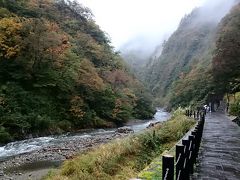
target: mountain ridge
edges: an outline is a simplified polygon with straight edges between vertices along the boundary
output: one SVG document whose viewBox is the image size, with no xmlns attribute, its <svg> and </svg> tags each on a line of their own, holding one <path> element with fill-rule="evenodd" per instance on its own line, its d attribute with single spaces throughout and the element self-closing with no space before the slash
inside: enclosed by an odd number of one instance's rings
<svg viewBox="0 0 240 180">
<path fill-rule="evenodd" d="M 90 9 L 82 6 L 77 1 L 63 0 L 40 0 L 42 1 L 28 0 L 10 1 L 0 0 L 0 114 L 0 143 L 5 143 L 13 140 L 22 139 L 29 136 L 38 136 L 65 132 L 77 130 L 84 128 L 111 127 L 123 124 L 131 118 L 139 118 L 143 119 L 152 117 L 154 112 L 151 103 L 151 96 L 144 87 L 131 73 L 118 53 L 114 51 L 108 38 L 95 22 Z"/>
</svg>

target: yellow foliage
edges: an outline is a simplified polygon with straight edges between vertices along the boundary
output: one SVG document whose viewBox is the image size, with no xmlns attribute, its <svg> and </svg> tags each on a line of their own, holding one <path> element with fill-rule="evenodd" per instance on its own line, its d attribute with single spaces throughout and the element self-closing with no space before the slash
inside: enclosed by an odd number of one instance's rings
<svg viewBox="0 0 240 180">
<path fill-rule="evenodd" d="M 63 58 L 66 51 L 70 48 L 69 35 L 61 30 L 61 29 L 57 23 L 48 20 L 43 18 L 39 19 L 35 18 L 28 18 L 28 19 L 24 21 L 23 26 L 24 32 L 28 35 L 24 38 L 23 43 L 23 45 L 24 49 L 29 50 L 27 55 L 31 54 L 32 60 L 31 58 L 31 63 L 34 64 L 34 62 L 38 61 L 39 62 L 45 60 L 51 60 L 51 62 L 55 68 L 60 68 L 64 66 Z"/>
<path fill-rule="evenodd" d="M 133 90 L 132 90 L 128 88 L 124 88 L 122 91 L 124 95 L 125 95 L 129 98 L 134 102 L 138 99 L 137 98 Z"/>
<path fill-rule="evenodd" d="M 82 109 L 83 105 L 84 107 L 84 102 L 82 98 L 78 96 L 74 96 L 71 100 L 70 104 L 71 104 L 70 110 L 69 110 L 73 116 L 74 116 L 81 119 L 85 114 L 85 113 Z"/>
<path fill-rule="evenodd" d="M 53 0 L 40 0 L 42 1 L 36 0 L 32 0 L 28 1 L 28 4 L 27 4 L 29 8 L 40 8 L 38 7 L 44 8 L 50 6 L 52 6 L 54 2 Z"/>
<path fill-rule="evenodd" d="M 20 47 L 22 46 L 20 44 L 21 40 L 20 31 L 22 27 L 22 24 L 18 18 L 14 17 L 9 17 L 11 18 L 4 18 L 0 19 L 0 57 L 4 57 L 8 59 L 17 56 L 21 49 Z"/>
<path fill-rule="evenodd" d="M 54 59 L 58 60 L 54 63 L 57 67 L 61 67 L 63 62 L 62 63 L 61 55 L 63 55 L 70 46 L 69 38 L 67 34 L 61 31 L 61 30 L 57 23 L 48 21 L 46 19 L 45 24 L 47 29 L 49 33 L 48 34 L 48 38 L 47 36 L 48 42 L 51 42 L 51 46 L 46 49 L 46 53 L 47 52 L 53 55 L 51 56 L 57 57 Z"/>
<path fill-rule="evenodd" d="M 0 8 L 0 18 L 2 18 L 11 16 L 11 13 L 8 9 L 4 8 Z"/>
<path fill-rule="evenodd" d="M 117 113 L 118 115 L 121 111 L 122 102 L 121 99 L 116 99 L 115 104 L 115 106 L 112 113 L 113 118 L 116 118 L 117 117 Z"/>
<path fill-rule="evenodd" d="M 0 105 L 4 105 L 5 103 L 5 101 L 3 97 L 0 97 Z"/>
<path fill-rule="evenodd" d="M 80 32 L 78 32 L 77 37 L 78 41 L 82 44 L 80 45 L 85 48 L 85 50 L 92 54 L 98 59 L 101 60 L 99 59 L 103 60 L 104 52 L 103 46 L 99 45 L 90 35 Z"/>
<path fill-rule="evenodd" d="M 80 65 L 80 67 L 78 71 L 78 77 L 77 82 L 81 85 L 86 86 L 93 90 L 101 90 L 105 87 L 104 83 L 102 79 L 98 74 L 96 69 L 92 63 L 88 60 L 87 59 L 83 59 Z"/>
</svg>

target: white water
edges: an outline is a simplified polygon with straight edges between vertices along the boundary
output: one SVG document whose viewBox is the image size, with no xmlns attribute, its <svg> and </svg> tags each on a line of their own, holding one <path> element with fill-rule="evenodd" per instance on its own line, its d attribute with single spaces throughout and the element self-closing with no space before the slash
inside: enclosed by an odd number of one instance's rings
<svg viewBox="0 0 240 180">
<path fill-rule="evenodd" d="M 67 134 L 59 136 L 51 136 L 45 137 L 35 138 L 19 141 L 12 142 L 2 147 L 0 147 L 0 160 L 9 157 L 21 154 L 30 152 L 36 150 L 38 150 L 44 147 L 50 146 L 61 142 L 65 142 L 70 140 L 74 140 L 91 137 L 96 135 L 103 134 L 113 133 L 116 129 L 109 129 L 105 130 L 101 129 L 97 129 L 87 133 L 73 134 L 75 135 Z M 152 120 L 146 121 L 139 121 L 142 123 L 138 123 L 128 126 L 130 127 L 136 132 L 140 131 L 144 129 L 151 123 L 162 121 L 166 121 L 170 116 L 169 113 L 166 112 L 161 109 L 157 109 L 157 111 Z"/>
<path fill-rule="evenodd" d="M 155 114 L 153 119 L 152 120 L 144 121 L 144 123 L 136 124 L 129 126 L 135 131 L 133 132 L 137 132 L 142 130 L 149 126 L 151 123 L 162 122 L 167 120 L 168 118 L 169 120 L 170 114 L 162 109 L 157 109 L 157 112 Z"/>
<path fill-rule="evenodd" d="M 13 142 L 9 143 L 6 145 L 2 147 L 0 147 L 0 158 L 2 157 L 11 156 L 28 152 L 39 149 L 39 148 L 43 147 L 43 144 L 48 144 L 51 140 L 55 139 L 51 137 L 39 137 L 41 138 L 36 138 L 20 141 Z"/>
</svg>

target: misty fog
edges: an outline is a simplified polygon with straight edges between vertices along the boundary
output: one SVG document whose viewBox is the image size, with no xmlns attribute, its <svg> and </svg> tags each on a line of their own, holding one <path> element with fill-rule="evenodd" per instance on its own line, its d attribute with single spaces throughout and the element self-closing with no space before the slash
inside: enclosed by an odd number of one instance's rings
<svg viewBox="0 0 240 180">
<path fill-rule="evenodd" d="M 124 44 L 119 48 L 123 55 L 128 53 L 131 52 L 142 52 L 138 55 L 147 59 L 154 56 L 156 59 L 156 56 L 160 56 L 158 49 L 161 48 L 163 41 L 167 40 L 170 35 L 176 30 L 178 26 L 176 26 L 175 29 L 169 29 L 169 31 L 164 34 L 162 34 L 160 30 L 159 35 L 144 34 L 140 35 L 142 36 L 134 37 Z M 232 0 L 208 0 L 201 6 L 195 8 L 198 8 L 198 15 L 199 19 L 196 20 L 196 23 L 207 22 L 205 21 L 212 23 L 217 23 L 228 13 L 232 6 L 238 2 L 240 1 Z"/>
<path fill-rule="evenodd" d="M 159 56 L 159 51 L 155 50 L 157 46 L 161 48 L 163 41 L 168 39 L 171 34 L 176 30 L 182 18 L 196 8 L 201 7 L 198 12 L 201 14 L 198 23 L 201 21 L 208 21 L 214 23 L 219 22 L 222 18 L 238 0 L 187 0 L 183 1 L 175 0 L 152 0 L 144 1 L 130 0 L 132 1 L 123 0 L 119 1 L 105 0 L 100 1 L 96 0 L 77 0 L 82 4 L 91 8 L 95 17 L 96 23 L 100 25 L 101 29 L 105 31 L 109 36 L 112 42 L 112 45 L 123 54 L 134 53 L 141 59 L 148 59 L 154 51 L 158 51 L 157 55 Z"/>
</svg>

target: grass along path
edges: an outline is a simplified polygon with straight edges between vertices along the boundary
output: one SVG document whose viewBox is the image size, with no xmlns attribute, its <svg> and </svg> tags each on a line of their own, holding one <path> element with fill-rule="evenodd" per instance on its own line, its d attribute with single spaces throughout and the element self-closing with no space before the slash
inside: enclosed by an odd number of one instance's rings
<svg viewBox="0 0 240 180">
<path fill-rule="evenodd" d="M 137 176 L 140 171 L 150 164 L 152 160 L 158 156 L 164 151 L 169 149 L 196 123 L 193 119 L 186 117 L 182 112 L 178 111 L 173 114 L 171 119 L 150 129 L 145 130 L 141 133 L 131 135 L 127 138 L 114 140 L 110 143 L 102 145 L 90 151 L 80 155 L 71 160 L 66 161 L 62 166 L 57 173 L 51 173 L 44 179 L 51 180 L 75 180 L 79 179 L 86 180 L 103 180 L 128 179 Z"/>
<path fill-rule="evenodd" d="M 179 141 L 173 143 L 171 147 L 171 149 L 167 149 L 160 155 L 154 159 L 153 160 L 149 165 L 138 174 L 138 178 L 140 179 L 147 180 L 157 180 L 162 179 L 162 155 L 167 154 L 171 155 L 175 157 L 176 147 L 175 145 L 182 142 L 180 141 L 190 135 L 190 133 L 192 128 L 190 128 L 188 132 L 183 136 L 181 137 Z M 196 125 L 196 120 L 195 123 Z"/>
</svg>

